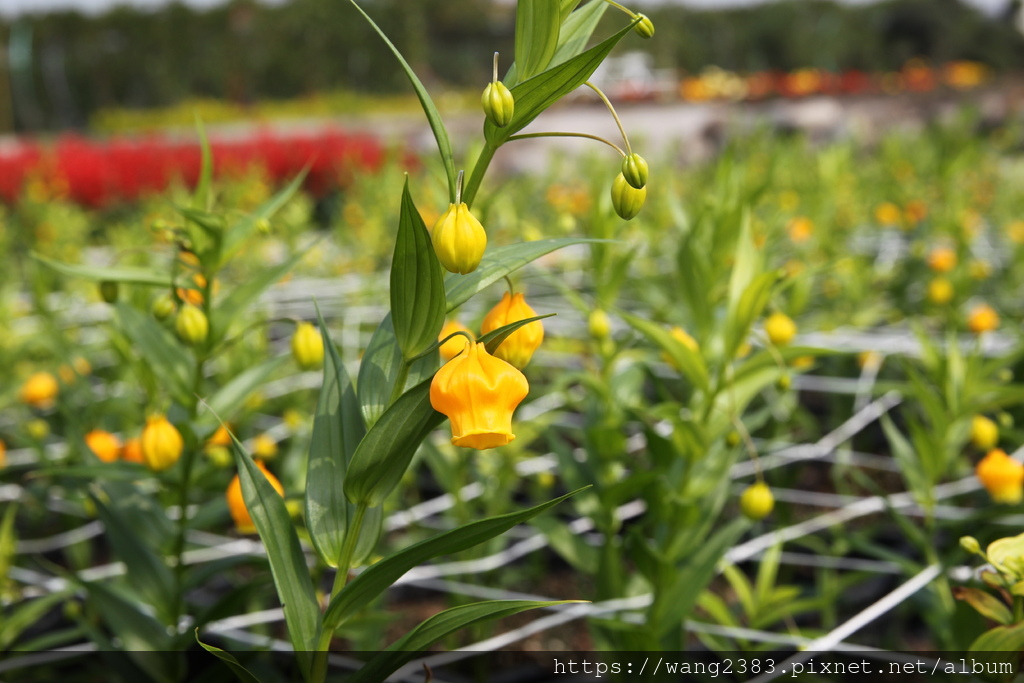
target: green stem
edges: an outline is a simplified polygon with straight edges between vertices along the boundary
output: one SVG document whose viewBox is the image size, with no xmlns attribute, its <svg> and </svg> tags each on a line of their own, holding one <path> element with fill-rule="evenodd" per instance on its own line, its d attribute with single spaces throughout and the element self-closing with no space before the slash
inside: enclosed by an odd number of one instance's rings
<svg viewBox="0 0 1024 683">
<path fill-rule="evenodd" d="M 473 202 L 491 161 L 498 148 L 492 147 L 490 143 L 485 142 L 484 146 L 481 150 L 468 181 L 463 188 L 461 200 L 471 209 Z"/>
<path fill-rule="evenodd" d="M 512 141 L 532 138 L 553 137 L 573 137 L 590 139 L 601 142 L 615 149 L 621 156 L 625 157 L 626 153 L 616 145 L 606 139 L 599 136 L 584 133 L 562 132 L 539 132 L 537 133 L 520 134 L 511 136 L 507 141 Z"/>
<path fill-rule="evenodd" d="M 347 583 L 354 553 L 357 542 L 361 534 L 368 506 L 360 502 L 355 508 L 354 515 L 342 548 L 342 553 L 332 587 L 331 594 L 332 601 Z M 311 678 L 314 683 L 322 682 L 326 676 L 326 655 L 335 630 L 341 624 L 330 624 L 324 623 L 321 632 Z"/>
<path fill-rule="evenodd" d="M 606 106 L 615 121 L 618 128 L 623 139 L 624 145 L 626 149 L 626 154 L 631 154 L 631 147 L 626 132 L 612 104 L 605 94 L 596 86 L 587 80 L 584 85 L 591 88 L 600 98 Z"/>
<path fill-rule="evenodd" d="M 391 393 L 388 404 L 390 406 L 402 395 L 409 373 L 411 362 L 407 360 L 403 359 Z"/>
</svg>

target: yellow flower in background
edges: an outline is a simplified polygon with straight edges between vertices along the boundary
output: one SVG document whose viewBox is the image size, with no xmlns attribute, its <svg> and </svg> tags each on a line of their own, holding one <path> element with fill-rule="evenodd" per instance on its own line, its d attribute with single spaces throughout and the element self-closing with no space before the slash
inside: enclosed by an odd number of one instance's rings
<svg viewBox="0 0 1024 683">
<path fill-rule="evenodd" d="M 927 261 L 929 268 L 936 272 L 943 273 L 952 271 L 956 266 L 958 262 L 958 258 L 956 252 L 952 249 L 948 247 L 936 247 L 929 253 Z"/>
<path fill-rule="evenodd" d="M 937 305 L 942 305 L 948 303 L 953 299 L 954 293 L 954 289 L 952 283 L 947 279 L 943 277 L 937 277 L 929 282 L 927 292 L 927 297 L 930 302 Z"/>
<path fill-rule="evenodd" d="M 898 206 L 891 202 L 885 202 L 875 207 L 874 215 L 876 222 L 884 226 L 890 226 L 899 224 L 902 217 L 902 212 Z"/>
<path fill-rule="evenodd" d="M 102 430 L 93 430 L 85 435 L 84 440 L 89 449 L 103 462 L 112 462 L 117 461 L 121 454 L 122 446 L 120 439 L 115 435 L 109 432 Z"/>
<path fill-rule="evenodd" d="M 297 325 L 291 341 L 291 348 L 293 357 L 300 368 L 307 371 L 321 367 L 324 359 L 324 347 L 322 335 L 313 325 L 307 322 L 302 322 Z"/>
<path fill-rule="evenodd" d="M 682 328 L 678 326 L 673 326 L 669 332 L 670 336 L 695 353 L 700 353 L 699 343 L 693 337 Z M 675 363 L 669 353 L 663 351 L 661 357 L 664 362 L 675 367 Z"/>
<path fill-rule="evenodd" d="M 764 330 L 772 344 L 776 346 L 784 346 L 790 343 L 797 333 L 797 327 L 794 321 L 786 315 L 780 312 L 775 312 L 768 317 L 764 323 Z"/>
<path fill-rule="evenodd" d="M 1002 449 L 993 449 L 978 464 L 976 468 L 976 476 L 988 492 L 994 502 L 1006 504 L 1018 504 L 1024 497 L 1024 465 L 1011 458 Z"/>
<path fill-rule="evenodd" d="M 998 329 L 1000 322 L 1000 318 L 997 312 L 989 305 L 983 303 L 975 306 L 970 312 L 968 316 L 967 322 L 969 330 L 976 334 L 980 334 Z"/>
<path fill-rule="evenodd" d="M 251 446 L 252 456 L 266 460 L 274 459 L 279 454 L 279 448 L 277 443 L 273 438 L 266 434 L 260 434 L 253 438 Z"/>
<path fill-rule="evenodd" d="M 506 338 L 496 350 L 494 356 L 508 362 L 520 369 L 526 367 L 534 353 L 543 341 L 544 329 L 541 321 L 535 321 L 522 326 Z M 501 301 L 486 315 L 481 325 L 482 334 L 487 334 L 506 325 L 536 316 L 536 312 L 526 302 L 522 293 L 510 294 L 505 292 Z"/>
<path fill-rule="evenodd" d="M 516 439 L 511 429 L 512 413 L 529 392 L 529 385 L 525 376 L 514 366 L 489 354 L 484 344 L 467 342 L 464 351 L 440 368 L 433 378 L 430 389 L 430 400 L 434 409 L 446 415 L 451 421 L 453 445 L 483 450 L 505 445 Z"/>
<path fill-rule="evenodd" d="M 163 471 L 173 466 L 180 458 L 184 445 L 183 438 L 175 426 L 163 415 L 155 415 L 148 418 L 141 437 L 142 454 L 147 466 L 156 471 Z"/>
<path fill-rule="evenodd" d="M 814 228 L 813 222 L 809 218 L 802 216 L 791 219 L 788 225 L 787 230 L 789 237 L 792 242 L 797 244 L 805 242 L 809 240 L 813 234 Z"/>
<path fill-rule="evenodd" d="M 476 270 L 486 249 L 487 239 L 483 226 L 473 215 L 465 203 L 451 204 L 433 226 L 431 237 L 435 252 L 442 266 L 452 273 L 467 274 Z"/>
<path fill-rule="evenodd" d="M 1006 232 L 1009 239 L 1016 244 L 1024 244 L 1024 221 L 1020 220 L 1015 220 L 1006 227 Z"/>
<path fill-rule="evenodd" d="M 997 424 L 992 420 L 982 415 L 976 415 L 972 417 L 970 436 L 971 443 L 980 450 L 984 451 L 988 451 L 992 449 L 997 445 L 999 438 L 999 430 Z"/>
<path fill-rule="evenodd" d="M 78 376 L 85 376 L 91 373 L 91 366 L 87 360 L 81 357 L 75 357 L 70 364 L 61 365 L 58 371 L 61 380 L 66 384 L 71 384 L 76 380 Z"/>
<path fill-rule="evenodd" d="M 206 447 L 229 447 L 232 443 L 232 439 L 227 425 L 221 423 L 216 430 L 208 439 L 206 442 Z"/>
<path fill-rule="evenodd" d="M 763 482 L 756 482 L 744 490 L 741 496 L 740 503 L 741 510 L 748 519 L 755 520 L 760 520 L 768 516 L 774 507 L 774 498 L 769 486 Z"/>
<path fill-rule="evenodd" d="M 609 337 L 611 333 L 611 320 L 605 311 L 599 308 L 593 310 L 588 317 L 588 330 L 591 336 L 597 339 L 605 339 Z"/>
<path fill-rule="evenodd" d="M 52 407 L 59 392 L 58 382 L 54 376 L 47 372 L 38 372 L 31 375 L 22 386 L 19 393 L 21 401 L 35 408 L 44 410 Z"/>
<path fill-rule="evenodd" d="M 6 445 L 4 441 L 0 439 L 0 470 L 6 466 Z"/>
<path fill-rule="evenodd" d="M 229 510 L 239 533 L 246 534 L 256 533 L 256 529 L 244 500 L 239 475 L 236 474 L 229 484 L 225 494 Z M 282 484 L 266 467 L 262 461 L 257 460 L 256 465 L 262 472 L 276 492 L 283 497 L 284 491 Z"/>
<path fill-rule="evenodd" d="M 450 360 L 460 353 L 464 349 L 467 339 L 460 335 L 451 338 L 440 346 L 439 350 L 442 361 L 446 362 Z M 445 323 L 440 332 L 438 338 L 439 342 L 449 336 L 457 332 L 461 332 L 470 333 L 470 330 L 463 324 L 455 320 L 450 320 Z"/>
</svg>

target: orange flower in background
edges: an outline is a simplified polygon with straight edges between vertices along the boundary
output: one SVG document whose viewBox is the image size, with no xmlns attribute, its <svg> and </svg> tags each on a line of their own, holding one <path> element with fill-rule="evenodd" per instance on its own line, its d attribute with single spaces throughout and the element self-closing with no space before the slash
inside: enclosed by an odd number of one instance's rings
<svg viewBox="0 0 1024 683">
<path fill-rule="evenodd" d="M 447 416 L 451 423 L 453 445 L 483 450 L 505 445 L 516 439 L 511 429 L 512 413 L 529 392 L 529 385 L 525 376 L 514 366 L 489 354 L 484 344 L 467 342 L 464 351 L 447 363 L 435 374 L 430 387 L 430 398 L 433 408 Z"/>
<path fill-rule="evenodd" d="M 943 273 L 952 271 L 956 266 L 958 262 L 958 258 L 956 252 L 952 249 L 948 247 L 936 247 L 929 253 L 927 261 L 929 268 L 936 272 Z"/>
<path fill-rule="evenodd" d="M 923 201 L 917 200 L 912 200 L 904 206 L 904 218 L 908 224 L 912 224 L 919 223 L 927 217 L 928 213 L 927 205 Z"/>
<path fill-rule="evenodd" d="M 123 461 L 132 463 L 145 464 L 145 460 L 142 453 L 141 439 L 135 436 L 124 443 L 121 455 Z"/>
<path fill-rule="evenodd" d="M 808 217 L 801 216 L 795 218 L 790 221 L 787 229 L 790 240 L 795 243 L 803 243 L 810 239 L 813 233 L 814 226 L 812 221 Z"/>
<path fill-rule="evenodd" d="M 1024 465 L 1011 458 L 1002 449 L 993 449 L 978 464 L 976 468 L 976 476 L 988 492 L 994 502 L 1006 504 L 1018 504 L 1024 497 Z"/>
<path fill-rule="evenodd" d="M 91 373 L 91 366 L 87 360 L 81 357 L 77 357 L 69 364 L 60 365 L 58 372 L 62 381 L 66 384 L 71 384 L 76 380 L 78 376 L 84 376 Z"/>
<path fill-rule="evenodd" d="M 997 312 L 989 305 L 983 303 L 974 307 L 970 312 L 968 316 L 967 322 L 969 330 L 976 334 L 980 334 L 994 330 L 998 328 L 1000 324 L 1000 318 Z"/>
<path fill-rule="evenodd" d="M 544 335 L 544 329 L 541 321 L 534 321 L 519 328 L 505 339 L 495 352 L 494 356 L 510 363 L 521 370 L 528 364 L 533 354 L 542 343 Z M 510 295 L 507 291 L 500 302 L 487 314 L 481 325 L 483 335 L 509 324 L 536 316 L 536 312 L 527 304 L 522 293 Z"/>
<path fill-rule="evenodd" d="M 229 428 L 225 425 L 221 424 L 214 433 L 206 442 L 206 447 L 211 447 L 215 446 L 224 447 L 230 446 L 232 442 L 231 436 L 229 432 Z"/>
<path fill-rule="evenodd" d="M 177 429 L 164 415 L 155 415 L 148 418 L 141 437 L 141 446 L 143 458 L 148 466 L 155 471 L 160 471 L 168 469 L 176 463 L 180 457 L 184 446 L 183 438 Z"/>
<path fill-rule="evenodd" d="M 52 407 L 59 392 L 58 382 L 54 376 L 47 372 L 37 372 L 30 376 L 22 386 L 19 393 L 21 401 L 33 407 L 44 410 Z"/>
<path fill-rule="evenodd" d="M 876 222 L 885 226 L 895 225 L 899 224 L 902 217 L 902 213 L 899 207 L 890 202 L 885 202 L 875 207 L 874 215 Z"/>
<path fill-rule="evenodd" d="M 6 445 L 3 440 L 0 440 L 0 468 L 6 467 Z"/>
<path fill-rule="evenodd" d="M 93 430 L 86 434 L 84 438 L 85 443 L 89 448 L 101 461 L 109 463 L 118 460 L 121 454 L 122 444 L 119 438 L 115 435 L 109 432 L 102 430 Z"/>
<path fill-rule="evenodd" d="M 225 494 L 229 510 L 239 533 L 246 534 L 256 533 L 256 529 L 244 500 L 239 476 L 237 473 L 229 484 Z M 256 465 L 263 473 L 273 488 L 283 497 L 284 491 L 282 484 L 266 467 L 262 461 L 256 459 Z"/>
<path fill-rule="evenodd" d="M 441 359 L 446 362 L 450 360 L 460 353 L 464 349 L 467 339 L 461 335 L 453 337 L 439 347 Z M 439 334 L 438 339 L 440 341 L 457 332 L 471 333 L 469 329 L 459 322 L 454 320 L 450 320 L 445 323 Z"/>
</svg>

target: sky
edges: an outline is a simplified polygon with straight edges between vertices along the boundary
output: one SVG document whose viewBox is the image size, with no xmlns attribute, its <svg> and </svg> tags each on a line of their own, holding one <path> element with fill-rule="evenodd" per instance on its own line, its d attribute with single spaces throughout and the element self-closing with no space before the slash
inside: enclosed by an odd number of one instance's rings
<svg viewBox="0 0 1024 683">
<path fill-rule="evenodd" d="M 102 12 L 118 5 L 128 5 L 145 8 L 154 8 L 168 4 L 172 0 L 0 0 L 0 16 L 8 18 L 28 13 L 38 13 L 55 10 L 77 9 L 84 12 L 95 13 Z M 765 0 L 632 0 L 631 4 L 636 7 L 664 4 L 668 2 L 703 8 L 738 6 L 754 4 Z M 990 14 L 1001 12 L 1010 0 L 961 0 Z M 178 0 L 195 7 L 209 7 L 224 3 L 227 0 Z M 852 4 L 865 4 L 874 0 L 840 0 Z M 261 0 L 261 2 L 279 4 L 288 0 Z"/>
</svg>

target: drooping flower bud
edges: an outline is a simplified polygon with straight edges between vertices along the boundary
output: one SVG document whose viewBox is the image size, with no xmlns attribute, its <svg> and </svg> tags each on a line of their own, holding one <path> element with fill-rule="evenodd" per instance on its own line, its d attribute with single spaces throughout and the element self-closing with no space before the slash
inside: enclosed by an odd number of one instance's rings
<svg viewBox="0 0 1024 683">
<path fill-rule="evenodd" d="M 461 353 L 465 346 L 466 342 L 466 337 L 460 335 L 453 337 L 442 344 L 439 348 L 441 358 L 445 363 Z M 445 323 L 440 332 L 438 338 L 438 342 L 457 332 L 461 332 L 470 333 L 469 329 L 459 322 L 454 320 L 450 320 Z"/>
<path fill-rule="evenodd" d="M 741 495 L 740 504 L 741 510 L 746 517 L 752 520 L 760 520 L 768 516 L 771 512 L 774 506 L 774 497 L 768 485 L 759 481 L 749 486 Z"/>
<path fill-rule="evenodd" d="M 645 187 L 638 189 L 629 184 L 622 173 L 620 172 L 613 181 L 611 189 L 611 196 L 613 207 L 618 215 L 625 220 L 631 220 L 640 212 L 646 199 L 647 191 Z"/>
<path fill-rule="evenodd" d="M 467 274 L 476 270 L 486 249 L 487 237 L 483 227 L 470 211 L 465 202 L 457 204 L 451 204 L 434 225 L 431 234 L 431 239 L 438 259 L 443 267 L 452 273 Z"/>
<path fill-rule="evenodd" d="M 481 101 L 484 113 L 488 120 L 497 127 L 502 128 L 508 125 L 513 117 L 515 101 L 511 91 L 500 81 L 493 81 L 486 86 L 482 94 Z"/>
<path fill-rule="evenodd" d="M 588 321 L 588 328 L 590 335 L 596 339 L 606 339 L 611 334 L 611 322 L 609 317 L 605 311 L 601 309 L 594 309 L 589 316 Z"/>
<path fill-rule="evenodd" d="M 109 304 L 117 303 L 116 302 L 119 296 L 119 286 L 117 282 L 113 281 L 103 281 L 99 283 L 99 289 L 100 295 L 103 301 Z"/>
<path fill-rule="evenodd" d="M 1024 497 L 1024 465 L 1011 458 L 1002 449 L 993 449 L 978 464 L 976 468 L 976 476 L 988 492 L 994 502 L 1013 505 L 1019 503 Z"/>
<path fill-rule="evenodd" d="M 184 446 L 183 438 L 175 426 L 164 415 L 155 415 L 148 418 L 141 436 L 142 455 L 148 467 L 156 471 L 163 471 L 174 465 L 180 457 Z"/>
<path fill-rule="evenodd" d="M 174 297 L 169 293 L 164 293 L 157 297 L 153 302 L 151 306 L 151 311 L 156 319 L 162 321 L 166 319 L 175 312 L 177 306 Z"/>
<path fill-rule="evenodd" d="M 84 440 L 89 449 L 102 461 L 107 463 L 116 461 L 121 455 L 122 447 L 120 439 L 115 435 L 109 432 L 97 429 L 91 431 L 85 435 Z"/>
<path fill-rule="evenodd" d="M 972 554 L 980 554 L 981 552 L 980 543 L 972 536 L 964 536 L 959 539 L 959 544 L 963 549 Z"/>
<path fill-rule="evenodd" d="M 433 378 L 430 389 L 431 406 L 451 419 L 452 443 L 457 446 L 483 450 L 509 444 L 515 437 L 511 429 L 512 413 L 529 392 L 529 385 L 524 375 L 512 365 L 489 354 L 484 344 L 467 342 L 464 351 L 440 368 Z"/>
<path fill-rule="evenodd" d="M 236 474 L 229 484 L 225 494 L 229 510 L 239 533 L 246 534 L 256 533 L 256 529 L 244 500 L 239 475 Z M 276 492 L 283 497 L 284 491 L 282 484 L 266 467 L 262 461 L 256 459 L 256 465 L 262 472 Z"/>
<path fill-rule="evenodd" d="M 642 20 L 633 26 L 633 30 L 644 39 L 649 39 L 653 37 L 655 30 L 653 23 L 650 18 L 643 14 L 636 14 Z"/>
<path fill-rule="evenodd" d="M 176 320 L 175 329 L 180 339 L 188 345 L 193 346 L 202 344 L 206 341 L 209 330 L 209 322 L 202 310 L 191 304 L 186 303 L 181 309 Z"/>
<path fill-rule="evenodd" d="M 645 187 L 648 181 L 649 169 L 648 164 L 644 158 L 638 154 L 632 153 L 624 157 L 621 168 L 621 172 L 627 183 L 635 189 L 641 189 Z"/>
<path fill-rule="evenodd" d="M 974 415 L 971 422 L 970 439 L 971 443 L 980 450 L 984 451 L 988 451 L 994 448 L 998 444 L 999 436 L 999 429 L 997 424 L 992 420 L 982 415 Z"/>
<path fill-rule="evenodd" d="M 511 364 L 520 369 L 526 367 L 534 353 L 543 341 L 544 329 L 541 321 L 535 321 L 522 326 L 507 337 L 495 351 L 494 356 Z M 493 307 L 481 323 L 481 333 L 486 334 L 509 324 L 536 316 L 536 312 L 526 302 L 522 293 L 510 294 L 505 292 L 501 301 Z"/>
<path fill-rule="evenodd" d="M 307 322 L 302 322 L 297 325 L 291 341 L 292 355 L 299 367 L 304 370 L 311 370 L 321 367 L 324 357 L 324 347 L 322 335 L 313 325 Z"/>
<path fill-rule="evenodd" d="M 797 326 L 793 320 L 781 312 L 775 312 L 766 319 L 764 325 L 764 330 L 772 344 L 776 346 L 783 346 L 788 345 L 797 334 Z"/>
</svg>

